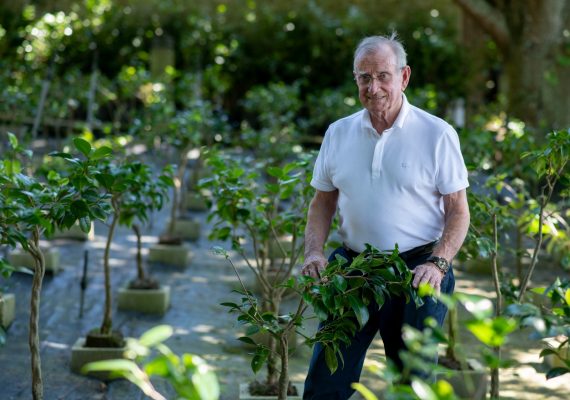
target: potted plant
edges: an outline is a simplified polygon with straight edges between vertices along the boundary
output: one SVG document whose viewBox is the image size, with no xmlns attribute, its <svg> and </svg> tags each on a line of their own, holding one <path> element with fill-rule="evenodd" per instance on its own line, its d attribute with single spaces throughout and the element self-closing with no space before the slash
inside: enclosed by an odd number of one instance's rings
<svg viewBox="0 0 570 400">
<path fill-rule="evenodd" d="M 200 187 L 212 191 L 213 205 L 208 218 L 215 223 L 209 239 L 222 240 L 231 240 L 233 250 L 239 254 L 261 285 L 260 301 L 258 305 L 262 314 L 278 316 L 283 295 L 286 289 L 283 285 L 289 278 L 303 251 L 301 236 L 305 223 L 306 209 L 310 200 L 310 190 L 306 180 L 311 176 L 308 170 L 309 160 L 300 160 L 293 162 L 282 168 L 271 167 L 266 170 L 276 178 L 277 183 L 259 184 L 260 174 L 256 171 L 246 172 L 242 162 L 214 151 L 206 153 L 205 163 L 212 172 L 212 177 L 201 180 Z M 279 373 L 277 363 L 283 344 L 282 339 L 267 333 L 264 338 L 255 338 L 265 343 L 268 372 L 266 384 L 277 386 Z M 271 261 L 268 257 L 269 239 L 277 239 L 285 233 L 292 234 L 293 240 L 289 255 L 274 266 L 275 274 L 270 273 Z M 250 250 L 245 247 L 246 241 L 253 251 L 253 262 L 248 255 Z M 295 330 L 293 324 L 282 331 L 288 334 Z M 244 342 L 252 344 L 254 340 Z M 289 342 L 284 348 L 289 348 Z"/>
<path fill-rule="evenodd" d="M 43 254 L 45 265 L 45 272 L 47 273 L 56 274 L 61 271 L 60 256 L 59 249 L 55 247 L 49 248 L 41 245 L 40 250 Z M 35 267 L 35 262 L 33 256 L 32 256 L 21 248 L 16 248 L 9 252 L 7 259 L 9 263 L 12 265 L 24 267 L 33 270 Z"/>
<path fill-rule="evenodd" d="M 175 149 L 177 157 L 177 173 L 174 180 L 175 184 L 175 189 L 173 193 L 171 214 L 166 236 L 170 238 L 175 236 L 190 240 L 197 240 L 200 234 L 200 226 L 198 222 L 193 219 L 189 219 L 183 214 L 179 214 L 182 208 L 183 200 L 183 190 L 188 164 L 188 156 L 190 151 L 194 149 L 199 149 L 209 124 L 211 124 L 213 117 L 210 103 L 203 100 L 195 100 L 190 108 L 178 112 L 170 123 L 167 137 L 168 143 L 171 147 Z M 198 171 L 200 164 L 200 157 L 198 157 L 195 170 Z"/>
<path fill-rule="evenodd" d="M 182 190 L 188 164 L 188 154 L 191 150 L 200 145 L 202 130 L 207 123 L 202 112 L 203 103 L 197 102 L 194 107 L 177 112 L 171 120 L 165 135 L 167 143 L 175 150 L 177 161 L 176 173 L 174 177 L 174 183 L 169 222 L 165 233 L 159 237 L 159 243 L 150 247 L 148 260 L 183 267 L 187 266 L 190 262 L 193 255 L 187 246 L 183 244 L 183 240 L 197 240 L 200 235 L 200 225 L 198 221 L 180 214 L 182 198 Z"/>
<path fill-rule="evenodd" d="M 119 309 L 164 314 L 169 306 L 170 298 L 170 286 L 160 286 L 158 281 L 147 275 L 143 265 L 142 254 L 141 228 L 139 224 L 148 221 L 148 214 L 153 211 L 161 209 L 168 189 L 172 184 L 172 170 L 170 166 L 165 168 L 159 176 L 155 177 L 148 166 L 140 163 L 129 164 L 131 190 L 120 198 L 119 203 L 120 212 L 119 223 L 126 226 L 130 226 L 135 234 L 137 241 L 137 250 L 136 257 L 137 277 L 131 281 L 126 287 L 119 289 L 117 301 Z"/>
<path fill-rule="evenodd" d="M 16 303 L 14 294 L 4 292 L 0 287 L 0 344 L 4 344 L 5 331 L 11 324 L 15 317 L 15 307 Z M 0 256 L 0 274 L 5 278 L 9 278 L 10 276 L 16 269 Z"/>
<path fill-rule="evenodd" d="M 108 211 L 108 199 L 96 190 L 95 177 L 97 173 L 95 165 L 110 154 L 109 149 L 104 147 L 94 150 L 84 140 L 76 138 L 73 143 L 80 152 L 89 146 L 89 151 L 84 161 L 67 154 L 55 154 L 66 158 L 71 166 L 69 176 L 63 177 L 54 172 L 48 174 L 47 181 L 43 182 L 33 177 L 23 174 L 18 164 L 8 159 L 0 164 L 0 201 L 0 243 L 12 246 L 19 244 L 34 257 L 35 264 L 32 287 L 30 321 L 29 327 L 32 373 L 32 394 L 34 399 L 42 399 L 43 389 L 39 348 L 39 306 L 41 290 L 45 269 L 45 261 L 39 247 L 40 236 L 45 232 L 52 233 L 56 227 L 66 228 L 78 221 L 86 231 L 90 226 L 91 220 L 96 218 L 103 219 Z M 12 135 L 10 139 L 13 145 L 17 140 Z"/>
<path fill-rule="evenodd" d="M 96 179 L 102 193 L 110 198 L 111 208 L 111 218 L 104 251 L 103 264 L 105 283 L 105 299 L 103 320 L 100 327 L 92 330 L 83 338 L 79 338 L 72 348 L 71 367 L 72 371 L 79 372 L 84 364 L 90 361 L 120 357 L 121 352 L 124 351 L 125 341 L 121 332 L 112 330 L 112 302 L 110 268 L 110 252 L 116 227 L 121 222 L 121 214 L 123 207 L 128 211 L 122 222 L 128 223 L 134 217 L 127 204 L 138 203 L 137 196 L 142 194 L 137 190 L 142 190 L 143 180 L 148 170 L 137 162 L 124 161 L 116 164 L 110 162 L 98 164 L 98 172 Z M 89 157 L 93 150 L 86 141 L 86 146 L 79 148 L 85 156 Z"/>
<path fill-rule="evenodd" d="M 247 164 L 247 160 L 237 160 L 211 150 L 206 156 L 206 164 L 213 172 L 212 177 L 202 180 L 200 186 L 211 190 L 214 203 L 208 218 L 215 223 L 209 238 L 220 240 L 231 240 L 233 251 L 237 252 L 261 285 L 259 297 L 255 296 L 241 277 L 231 258 L 225 250 L 217 247 L 217 252 L 225 256 L 234 268 L 240 283 L 241 302 L 227 302 L 223 304 L 239 314 L 238 321 L 247 325 L 246 334 L 240 340 L 256 347 L 252 362 L 252 368 L 256 373 L 265 365 L 268 369 L 264 382 L 251 385 L 266 390 L 272 387 L 280 400 L 286 398 L 289 386 L 288 361 L 292 347 L 290 334 L 302 326 L 303 314 L 308 304 L 312 305 L 320 319 L 339 319 L 335 335 L 332 330 L 321 330 L 310 343 L 321 342 L 325 347 L 330 368 L 334 371 L 338 366 L 335 362 L 341 340 L 358 328 L 348 320 L 355 317 L 362 326 L 367 322 L 367 311 L 361 299 L 372 297 L 372 279 L 389 293 L 408 293 L 404 287 L 409 284 L 410 273 L 402 279 L 408 283 L 399 283 L 400 271 L 403 261 L 396 262 L 397 252 L 394 259 L 384 260 L 380 252 L 371 250 L 353 263 L 354 268 L 341 269 L 340 265 L 343 260 L 329 264 L 326 277 L 320 285 L 308 277 L 293 278 L 291 274 L 303 251 L 302 233 L 305 225 L 306 210 L 313 192 L 308 183 L 311 176 L 309 169 L 311 162 L 307 157 L 288 163 L 281 167 L 269 166 L 264 171 L 275 179 L 265 182 L 261 181 L 261 174 Z M 268 257 L 269 242 L 277 241 L 285 234 L 292 235 L 291 247 L 287 250 L 281 247 L 280 251 L 286 256 L 275 259 Z M 292 290 L 299 294 L 300 300 L 294 311 L 287 314 L 280 307 L 285 290 Z M 369 271 L 377 267 L 383 271 L 379 274 L 363 278 L 362 285 L 355 288 L 349 283 L 357 280 L 350 278 L 345 280 L 345 274 L 365 269 Z M 337 295 L 341 298 L 346 294 L 346 307 L 340 312 L 331 300 Z M 386 284 L 387 277 L 394 280 L 393 285 Z M 353 288 L 356 295 L 345 293 Z M 398 268 L 398 274 L 390 270 L 388 268 Z M 274 265 L 276 274 L 269 273 Z M 265 334 L 265 338 L 261 339 L 259 333 Z"/>
<path fill-rule="evenodd" d="M 251 400 L 258 398 L 271 399 L 301 398 L 301 385 L 296 385 L 297 393 L 290 389 L 288 370 L 290 351 L 288 344 L 288 333 L 302 326 L 304 313 L 308 306 L 312 306 L 317 317 L 322 321 L 327 321 L 326 325 L 313 336 L 306 339 L 309 345 L 320 343 L 323 347 L 328 368 L 333 374 L 339 367 L 339 359 L 342 363 L 340 347 L 349 342 L 351 337 L 368 322 L 371 304 L 381 307 L 387 297 L 396 295 L 405 297 L 407 301 L 413 301 L 419 306 L 423 302 L 411 285 L 412 275 L 400 257 L 397 249 L 388 255 L 368 245 L 365 250 L 348 265 L 347 260 L 339 256 L 327 265 L 319 282 L 310 277 L 304 276 L 292 278 L 284 285 L 298 292 L 301 298 L 294 312 L 279 315 L 264 310 L 260 301 L 245 287 L 237 269 L 226 252 L 218 247 L 217 252 L 223 254 L 230 262 L 242 286 L 241 295 L 241 303 L 228 302 L 223 304 L 233 312 L 238 313 L 237 321 L 248 326 L 245 336 L 238 339 L 257 346 L 251 364 L 253 372 L 259 371 L 265 363 L 268 367 L 267 381 L 262 384 L 257 383 L 242 386 L 242 392 L 248 386 L 250 391 L 239 398 Z M 264 343 L 253 341 L 253 335 L 260 331 L 266 332 L 280 344 L 277 348 L 271 348 Z M 274 352 L 281 363 L 279 370 L 271 370 L 270 357 Z M 276 397 L 257 397 L 250 392 L 257 389 L 259 394 L 266 394 L 268 388 L 274 388 Z M 275 382 L 269 381 L 273 372 Z"/>
<path fill-rule="evenodd" d="M 215 374 L 201 357 L 186 353 L 181 358 L 173 353 L 164 343 L 173 333 L 173 328 L 165 324 L 153 328 L 142 334 L 139 339 L 129 338 L 127 345 L 129 350 L 127 359 L 119 359 L 100 361 L 87 364 L 82 368 L 82 373 L 106 372 L 118 377 L 123 377 L 139 387 L 144 394 L 154 400 L 165 400 L 166 398 L 155 389 L 150 380 L 151 376 L 158 376 L 166 380 L 180 398 L 191 400 L 218 400 L 220 392 L 218 381 Z M 143 368 L 138 366 L 143 363 Z"/>
<path fill-rule="evenodd" d="M 300 150 L 301 132 L 297 123 L 298 113 L 303 104 L 300 98 L 301 86 L 300 82 L 296 82 L 290 85 L 286 85 L 282 82 L 276 83 L 272 82 L 267 85 L 261 85 L 251 88 L 246 94 L 242 104 L 245 112 L 245 120 L 241 126 L 241 143 L 247 148 L 254 151 L 259 160 L 264 160 L 268 165 L 282 167 L 294 149 Z"/>
</svg>

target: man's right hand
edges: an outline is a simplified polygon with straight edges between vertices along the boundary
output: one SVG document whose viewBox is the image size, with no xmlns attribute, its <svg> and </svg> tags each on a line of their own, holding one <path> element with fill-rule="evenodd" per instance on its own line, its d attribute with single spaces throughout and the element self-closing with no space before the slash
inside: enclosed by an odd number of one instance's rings
<svg viewBox="0 0 570 400">
<path fill-rule="evenodd" d="M 320 274 L 325 268 L 328 263 L 327 259 L 321 254 L 316 254 L 314 255 L 310 255 L 305 258 L 304 264 L 300 274 L 307 276 L 310 276 L 316 279 L 320 279 Z"/>
</svg>

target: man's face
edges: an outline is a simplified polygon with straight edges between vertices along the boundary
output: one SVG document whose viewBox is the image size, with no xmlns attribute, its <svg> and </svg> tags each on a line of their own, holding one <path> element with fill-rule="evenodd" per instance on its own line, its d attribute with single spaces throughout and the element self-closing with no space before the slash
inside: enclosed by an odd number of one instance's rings
<svg viewBox="0 0 570 400">
<path fill-rule="evenodd" d="M 362 104 L 373 116 L 381 114 L 385 117 L 389 117 L 394 115 L 398 112 L 401 105 L 403 91 L 406 87 L 408 83 L 410 75 L 410 71 L 409 67 L 399 68 L 396 63 L 396 57 L 391 48 L 386 46 L 373 53 L 364 54 L 356 63 L 355 78 L 358 86 L 359 94 L 359 98 Z"/>
</svg>

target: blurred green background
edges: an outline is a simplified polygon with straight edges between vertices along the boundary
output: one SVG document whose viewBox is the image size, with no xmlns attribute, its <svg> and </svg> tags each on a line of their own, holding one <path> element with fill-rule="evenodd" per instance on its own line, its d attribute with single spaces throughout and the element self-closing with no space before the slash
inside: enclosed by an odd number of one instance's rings
<svg viewBox="0 0 570 400">
<path fill-rule="evenodd" d="M 65 135 L 66 131 L 77 130 L 83 120 L 94 133 L 125 134 L 150 124 L 149 107 L 163 107 L 166 96 L 170 106 L 180 110 L 196 99 L 208 100 L 233 129 L 259 125 L 260 106 L 291 111 L 303 137 L 321 136 L 330 122 L 359 108 L 352 76 L 352 54 L 359 40 L 368 35 L 398 32 L 406 47 L 413 77 L 407 94 L 412 102 L 461 126 L 475 124 L 477 114 L 519 118 L 540 137 L 549 129 L 570 126 L 570 105 L 567 94 L 570 87 L 570 6 L 563 0 L 540 1 L 392 0 L 288 0 L 266 1 L 242 0 L 220 1 L 144 0 L 26 1 L 18 0 L 0 4 L 0 123 L 32 128 L 44 82 L 50 82 L 40 131 L 48 135 Z"/>
</svg>

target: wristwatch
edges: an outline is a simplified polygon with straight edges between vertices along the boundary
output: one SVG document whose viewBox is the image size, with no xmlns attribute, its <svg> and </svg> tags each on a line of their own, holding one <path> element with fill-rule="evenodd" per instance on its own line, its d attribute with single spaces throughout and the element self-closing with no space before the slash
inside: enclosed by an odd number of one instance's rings
<svg viewBox="0 0 570 400">
<path fill-rule="evenodd" d="M 449 269 L 450 265 L 448 261 L 444 258 L 436 256 L 431 256 L 427 258 L 427 261 L 431 262 L 445 275 Z"/>
</svg>

